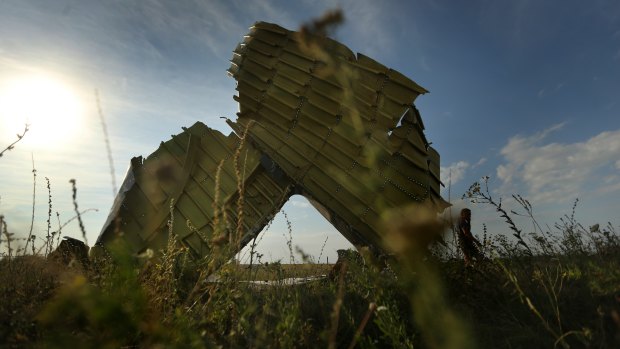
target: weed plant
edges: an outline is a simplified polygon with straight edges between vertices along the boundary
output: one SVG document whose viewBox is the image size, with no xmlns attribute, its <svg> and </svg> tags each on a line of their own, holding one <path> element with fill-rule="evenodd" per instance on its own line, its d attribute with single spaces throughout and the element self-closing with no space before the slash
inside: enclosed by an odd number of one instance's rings
<svg viewBox="0 0 620 349">
<path fill-rule="evenodd" d="M 197 261 L 171 234 L 166 250 L 158 257 L 148 253 L 138 256 L 128 254 L 120 241 L 110 249 L 110 259 L 95 261 L 86 266 L 75 264 L 68 268 L 40 254 L 4 254 L 0 264 L 0 320 L 0 343 L 5 347 L 172 347 L 283 348 L 344 347 L 379 348 L 389 347 L 428 348 L 526 348 L 616 348 L 619 330 L 620 238 L 612 225 L 584 227 L 575 220 L 574 208 L 549 231 L 535 231 L 518 241 L 501 236 L 483 239 L 488 260 L 480 261 L 472 268 L 466 268 L 454 249 L 444 247 L 421 250 L 411 238 L 411 232 L 421 229 L 419 216 L 412 221 L 392 219 L 386 236 L 397 243 L 392 271 L 372 262 L 368 251 L 362 249 L 363 259 L 351 259 L 336 278 L 327 278 L 298 285 L 287 284 L 282 280 L 293 276 L 328 273 L 328 267 L 307 263 L 299 265 L 259 262 L 253 266 L 230 263 L 218 269 L 218 254 Z M 2 232 L 4 250 L 12 240 L 3 217 Z M 525 215 L 534 216 L 529 201 L 519 197 Z M 50 251 L 49 247 L 37 247 L 37 251 Z M 473 198 L 482 193 L 470 192 Z M 259 283 L 270 279 L 272 284 Z M 400 217 L 413 217 L 408 213 Z"/>
</svg>

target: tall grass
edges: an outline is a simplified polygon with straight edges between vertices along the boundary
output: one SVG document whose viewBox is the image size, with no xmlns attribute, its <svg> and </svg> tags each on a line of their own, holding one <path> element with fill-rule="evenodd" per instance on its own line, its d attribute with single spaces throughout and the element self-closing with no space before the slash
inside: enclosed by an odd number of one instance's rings
<svg viewBox="0 0 620 349">
<path fill-rule="evenodd" d="M 68 345 L 83 347 L 178 347 L 283 348 L 340 347 L 382 348 L 386 347 L 425 348 L 508 347 L 615 348 L 619 335 L 620 237 L 612 225 L 584 227 L 576 221 L 574 211 L 562 217 L 553 231 L 522 233 L 523 241 L 530 247 L 531 255 L 518 240 L 501 235 L 485 239 L 490 260 L 478 263 L 475 268 L 465 268 L 462 260 L 453 257 L 456 251 L 438 247 L 429 252 L 410 239 L 414 230 L 435 228 L 420 223 L 421 219 L 409 212 L 390 217 L 387 236 L 397 246 L 391 271 L 372 261 L 366 250 L 362 250 L 363 259 L 351 257 L 335 279 L 324 279 L 300 285 L 285 284 L 282 280 L 299 272 L 300 266 L 259 262 L 249 274 L 245 265 L 229 264 L 218 270 L 213 269 L 215 255 L 196 262 L 171 233 L 166 249 L 159 258 L 147 253 L 140 256 L 131 256 L 120 242 L 110 248 L 112 259 L 96 265 L 66 267 L 41 255 L 4 255 L 0 263 L 0 298 L 1 341 L 7 347 L 64 347 Z M 4 244 L 12 242 L 4 217 L 1 224 Z M 533 208 L 524 198 L 520 201 L 525 211 Z M 202 276 L 217 275 L 217 282 Z M 257 281 L 274 280 L 269 286 Z M 325 274 L 327 270 L 316 267 L 315 271 Z"/>
</svg>

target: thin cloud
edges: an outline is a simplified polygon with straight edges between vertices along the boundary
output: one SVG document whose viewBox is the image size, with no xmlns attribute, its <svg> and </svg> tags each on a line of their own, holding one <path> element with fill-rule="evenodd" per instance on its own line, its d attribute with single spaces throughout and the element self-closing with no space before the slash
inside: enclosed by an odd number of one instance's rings
<svg viewBox="0 0 620 349">
<path fill-rule="evenodd" d="M 147 48 L 156 56 L 160 54 L 162 58 L 170 59 L 189 47 L 205 47 L 222 59 L 229 59 L 230 43 L 246 30 L 245 26 L 239 23 L 238 17 L 233 8 L 224 3 L 216 2 L 204 2 L 192 0 L 184 0 L 172 2 L 159 0 L 153 0 L 148 2 L 123 2 L 116 5 L 112 12 L 117 14 L 124 13 L 124 17 L 117 19 L 118 31 L 114 34 L 123 38 L 122 43 L 135 43 L 140 50 Z M 183 7 L 183 11 L 178 10 Z"/>
<path fill-rule="evenodd" d="M 447 167 L 441 167 L 440 170 L 441 176 L 441 180 L 444 184 L 448 185 L 449 184 L 454 185 L 465 177 L 466 171 L 472 166 L 468 162 L 464 161 L 460 161 L 451 164 Z"/>
<path fill-rule="evenodd" d="M 605 192 L 609 192 L 609 188 L 617 188 L 620 180 L 615 177 L 610 184 L 604 180 L 609 174 L 610 169 L 615 166 L 617 169 L 620 156 L 620 130 L 603 132 L 585 141 L 565 144 L 559 143 L 544 143 L 545 138 L 551 133 L 561 128 L 564 124 L 559 124 L 531 136 L 513 136 L 501 150 L 505 162 L 497 167 L 497 176 L 502 182 L 502 192 L 519 192 L 524 189 L 530 199 L 540 202 L 559 202 L 572 199 L 591 192 L 597 192 L 606 187 Z"/>
<path fill-rule="evenodd" d="M 244 13 L 248 17 L 252 18 L 255 20 L 259 19 L 265 21 L 270 21 L 286 27 L 289 29 L 296 29 L 294 28 L 300 24 L 294 20 L 294 16 L 280 6 L 274 6 L 274 4 L 268 1 L 262 0 L 249 1 L 239 0 L 233 1 L 235 7 L 235 11 Z M 243 24 L 247 27 L 254 23 L 251 22 Z"/>
<path fill-rule="evenodd" d="M 558 91 L 564 87 L 565 85 L 564 83 L 560 82 L 555 85 L 555 87 L 551 88 L 551 93 L 557 92 Z M 538 93 L 537 95 L 539 99 L 543 98 L 549 91 L 548 92 L 547 88 L 542 88 Z"/>
<path fill-rule="evenodd" d="M 351 38 L 353 42 L 344 42 L 355 52 L 359 52 L 372 57 L 376 57 L 385 56 L 386 52 L 391 52 L 398 48 L 398 44 L 389 28 L 401 27 L 406 28 L 409 37 L 418 37 L 418 32 L 412 19 L 409 23 L 398 23 L 396 18 L 391 13 L 392 9 L 388 7 L 389 3 L 369 0 L 339 0 L 339 1 L 326 1 L 326 9 L 333 8 L 340 8 L 344 9 L 345 21 L 342 30 L 347 32 L 347 37 Z"/>
<path fill-rule="evenodd" d="M 445 167 L 440 167 L 441 181 L 447 186 L 456 184 L 464 179 L 468 171 L 476 168 L 486 163 L 487 159 L 483 157 L 474 164 L 473 165 L 466 161 L 461 161 L 455 162 Z"/>
<path fill-rule="evenodd" d="M 480 159 L 477 163 L 472 166 L 472 168 L 475 168 L 480 166 L 486 163 L 487 162 L 487 158 L 484 157 Z"/>
<path fill-rule="evenodd" d="M 300 200 L 293 199 L 288 202 L 288 203 L 295 207 L 300 208 L 307 209 L 305 208 L 310 208 L 312 207 L 309 202 Z"/>
</svg>

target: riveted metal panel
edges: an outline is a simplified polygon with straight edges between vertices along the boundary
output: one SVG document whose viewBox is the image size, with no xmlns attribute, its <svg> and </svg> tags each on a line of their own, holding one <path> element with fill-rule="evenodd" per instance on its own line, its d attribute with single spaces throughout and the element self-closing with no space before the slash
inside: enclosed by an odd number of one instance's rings
<svg viewBox="0 0 620 349">
<path fill-rule="evenodd" d="M 427 203 L 440 212 L 447 204 L 439 195 L 439 155 L 425 139 L 423 122 L 413 103 L 416 98 L 427 91 L 402 74 L 362 54 L 354 55 L 350 49 L 332 39 L 301 35 L 274 24 L 257 22 L 235 49 L 228 72 L 237 82 L 239 110 L 236 121 L 227 120 L 235 132 L 225 136 L 199 122 L 164 143 L 145 160 L 134 158 L 125 181 L 97 243 L 106 244 L 120 232 L 134 252 L 165 247 L 170 231 L 199 258 L 211 253 L 211 240 L 217 237 L 239 238 L 236 247 L 240 248 L 262 230 L 293 192 L 302 193 L 348 240 L 357 245 L 368 245 L 377 250 L 385 249 L 381 221 L 384 211 L 416 203 Z"/>
<path fill-rule="evenodd" d="M 244 104 L 246 93 L 245 85 L 239 84 L 237 89 L 244 117 L 231 124 L 238 132 L 252 120 L 265 125 L 252 128 L 249 134 L 256 147 L 275 161 L 309 197 L 328 211 L 331 220 L 338 221 L 342 233 L 353 241 L 365 240 L 380 244 L 379 217 L 384 210 L 416 203 L 431 203 L 440 211 L 447 205 L 439 195 L 439 156 L 428 144 L 423 133 L 423 125 L 413 103 L 417 96 L 427 91 L 405 76 L 364 55 L 348 56 L 349 49 L 333 41 L 321 47 L 321 37 L 305 46 L 301 36 L 273 24 L 255 23 L 243 45 L 247 52 L 257 50 L 280 62 L 273 65 L 275 78 L 266 83 L 273 85 L 263 90 L 262 101 L 255 98 L 252 91 L 247 91 L 248 96 L 259 103 Z M 313 52 L 307 47 L 316 47 L 323 52 Z M 238 80 L 244 81 L 241 72 Z M 236 54 L 244 55 L 238 49 Z M 262 118 L 252 118 L 260 114 Z"/>
<path fill-rule="evenodd" d="M 210 251 L 210 241 L 217 235 L 232 236 L 237 230 L 237 210 L 239 182 L 235 168 L 235 153 L 241 141 L 234 133 L 227 137 L 201 123 L 197 123 L 160 146 L 157 150 L 143 161 L 138 158 L 132 162 L 129 175 L 134 181 L 129 185 L 124 185 L 117 197 L 115 206 L 98 239 L 98 244 L 107 244 L 115 238 L 116 234 L 127 242 L 133 252 L 138 253 L 148 248 L 158 250 L 166 246 L 170 229 L 181 243 L 187 246 L 198 259 Z M 245 213 L 241 223 L 243 234 L 257 234 L 277 211 L 291 194 L 288 181 L 278 182 L 270 179 L 266 169 L 260 165 L 261 154 L 246 141 L 237 158 L 242 169 L 239 173 L 245 191 L 251 194 L 244 197 Z M 233 224 L 222 231 L 215 231 L 220 227 L 214 227 L 214 200 L 217 195 L 220 199 L 217 205 L 220 211 L 226 209 Z M 156 205 L 144 194 L 145 188 L 153 192 L 164 193 L 167 199 Z M 171 229 L 168 225 L 171 211 L 174 222 Z M 215 181 L 218 167 L 220 171 L 219 183 Z M 242 236 L 246 241 L 251 237 Z"/>
</svg>

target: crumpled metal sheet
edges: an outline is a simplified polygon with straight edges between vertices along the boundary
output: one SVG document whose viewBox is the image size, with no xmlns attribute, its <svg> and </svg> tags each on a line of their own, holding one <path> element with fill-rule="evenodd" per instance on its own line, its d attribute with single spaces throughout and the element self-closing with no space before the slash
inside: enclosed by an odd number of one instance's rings
<svg viewBox="0 0 620 349">
<path fill-rule="evenodd" d="M 209 253 L 211 241 L 219 236 L 241 235 L 240 248 L 260 231 L 293 193 L 302 194 L 354 245 L 370 247 L 376 251 L 385 251 L 381 214 L 389 210 L 413 204 L 425 204 L 440 212 L 448 205 L 439 194 L 439 156 L 426 139 L 420 114 L 413 104 L 416 97 L 427 91 L 405 76 L 361 54 L 354 55 L 346 46 L 328 38 L 305 36 L 273 24 L 258 22 L 235 50 L 229 72 L 237 81 L 239 111 L 235 122 L 227 120 L 236 133 L 227 137 L 199 122 L 164 144 L 146 159 L 134 158 L 126 179 L 97 243 L 104 245 L 120 233 L 136 253 L 148 248 L 158 249 L 167 245 L 169 213 L 173 212 L 173 232 L 198 258 Z M 241 152 L 236 152 L 242 136 L 247 132 Z M 237 229 L 237 217 L 242 210 L 242 228 Z M 244 164 L 242 174 L 236 167 L 241 158 Z M 239 192 L 243 192 L 243 206 L 238 205 Z M 221 160 L 220 178 L 216 181 L 216 173 Z"/>
<path fill-rule="evenodd" d="M 198 122 L 166 142 L 162 142 L 159 148 L 146 159 L 133 158 L 126 178 L 116 199 L 109 217 L 97 241 L 98 245 L 106 245 L 118 236 L 122 236 L 134 253 L 139 253 L 148 248 L 157 251 L 166 246 L 170 230 L 176 234 L 177 239 L 190 249 L 195 257 L 202 257 L 212 249 L 210 242 L 216 238 L 228 240 L 240 238 L 243 245 L 259 232 L 279 210 L 291 193 L 291 187 L 288 178 L 273 173 L 268 174 L 260 153 L 247 143 L 237 152 L 241 140 L 234 134 L 226 136 Z M 237 230 L 239 189 L 237 176 L 238 174 L 244 190 L 242 229 Z M 241 233 L 240 237 L 234 236 L 237 232 Z M 172 213 L 171 230 L 169 223 Z M 235 160 L 240 170 L 236 169 Z"/>
<path fill-rule="evenodd" d="M 237 121 L 228 123 L 238 132 L 253 123 L 248 134 L 254 145 L 276 162 L 300 190 L 346 238 L 355 244 L 383 247 L 381 215 L 387 210 L 415 203 L 427 203 L 440 212 L 448 205 L 439 195 L 439 155 L 429 144 L 423 132 L 424 126 L 418 111 L 413 104 L 416 96 L 428 92 L 405 76 L 361 54 L 354 55 L 346 46 L 327 38 L 306 37 L 273 24 L 259 22 L 254 25 L 249 33 L 235 51 L 229 72 L 238 82 L 236 99 L 240 105 Z"/>
</svg>

